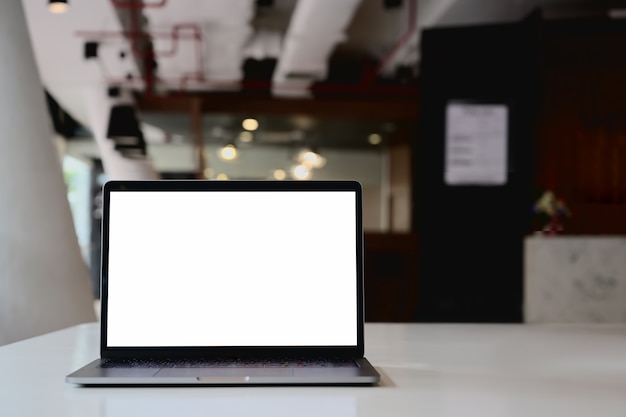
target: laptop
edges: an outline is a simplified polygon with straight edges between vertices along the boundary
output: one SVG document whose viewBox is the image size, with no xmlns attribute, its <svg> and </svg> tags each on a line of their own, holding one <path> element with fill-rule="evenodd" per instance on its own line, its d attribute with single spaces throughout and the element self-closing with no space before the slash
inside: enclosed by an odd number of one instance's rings
<svg viewBox="0 0 626 417">
<path fill-rule="evenodd" d="M 67 383 L 83 385 L 158 385 L 369 384 L 379 383 L 379 373 L 364 356 L 364 320 L 362 190 L 357 181 L 253 181 L 157 180 L 153 181 L 108 181 L 103 187 L 100 358 L 66 376 Z"/>
</svg>

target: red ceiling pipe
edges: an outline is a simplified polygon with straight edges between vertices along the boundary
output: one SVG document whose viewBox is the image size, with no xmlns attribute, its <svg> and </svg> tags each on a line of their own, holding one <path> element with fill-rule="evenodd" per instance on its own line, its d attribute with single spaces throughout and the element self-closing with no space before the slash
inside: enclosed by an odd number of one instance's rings
<svg viewBox="0 0 626 417">
<path fill-rule="evenodd" d="M 156 56 L 173 56 L 177 51 L 178 47 L 179 31 L 183 29 L 187 29 L 191 28 L 194 32 L 194 38 L 200 45 L 196 47 L 197 76 L 204 77 L 203 69 L 202 50 L 201 46 L 202 40 L 202 34 L 200 28 L 194 24 L 180 24 L 174 26 L 171 34 L 172 38 L 172 44 L 171 49 L 158 54 L 152 50 L 142 51 L 138 44 L 138 38 L 134 37 L 130 37 L 131 47 L 135 56 L 139 57 L 143 59 L 144 67 L 144 78 L 146 82 L 145 90 L 150 94 L 153 93 L 155 78 Z M 130 33 L 143 32 L 139 22 L 140 13 L 143 8 L 160 8 L 166 6 L 167 0 L 161 0 L 154 2 L 143 2 L 135 0 L 111 0 L 114 7 L 122 9 L 129 9 L 130 19 Z"/>
<path fill-rule="evenodd" d="M 195 48 L 196 62 L 196 71 L 188 76 L 190 76 L 200 80 L 204 80 L 204 74 L 203 51 L 202 47 L 203 43 L 202 31 L 198 24 L 192 23 L 181 23 L 173 26 L 173 34 L 178 35 L 180 31 L 185 30 L 191 30 L 193 34 Z M 185 78 L 181 79 L 181 84 L 185 85 L 184 84 Z"/>
<path fill-rule="evenodd" d="M 172 38 L 172 44 L 169 50 L 158 52 L 153 52 L 154 56 L 172 56 L 177 52 L 178 40 L 185 37 L 180 35 L 180 31 L 187 29 L 193 31 L 192 38 L 200 42 L 202 41 L 202 34 L 200 26 L 194 23 L 183 23 L 173 25 L 172 30 L 169 34 L 163 35 Z M 155 33 L 147 33 L 147 36 L 143 36 L 145 32 L 139 28 L 139 14 L 135 11 L 131 11 L 130 25 L 131 25 L 130 31 L 124 33 L 124 35 L 135 41 L 140 37 L 150 38 L 157 37 Z M 144 3 L 132 1 L 130 2 L 121 2 L 118 0 L 111 0 L 116 7 L 139 9 L 143 7 L 163 7 L 168 1 L 164 0 L 158 3 Z M 138 56 L 145 56 L 143 51 L 135 45 L 133 45 L 133 52 Z"/>
<path fill-rule="evenodd" d="M 135 29 L 127 31 L 77 31 L 75 35 L 84 37 L 100 39 L 105 38 L 126 37 L 131 40 L 131 48 L 135 56 L 144 59 L 146 75 L 142 77 L 146 82 L 146 91 L 152 91 L 154 78 L 149 78 L 154 76 L 150 61 L 160 56 L 174 56 L 178 50 L 180 40 L 190 39 L 194 40 L 196 55 L 196 63 L 197 67 L 195 72 L 185 75 L 180 79 L 181 87 L 185 87 L 188 80 L 204 80 L 203 61 L 202 45 L 203 41 L 201 28 L 197 24 L 191 23 L 182 23 L 172 26 L 171 32 L 150 32 L 140 31 Z M 156 38 L 168 38 L 172 40 L 170 49 L 163 51 L 142 50 L 138 45 L 137 39 L 154 39 Z"/>
<path fill-rule="evenodd" d="M 153 2 L 143 2 L 135 0 L 111 0 L 111 4 L 116 8 L 121 9 L 129 9 L 129 22 L 130 30 L 126 31 L 78 31 L 76 35 L 81 36 L 101 38 L 112 37 L 125 37 L 130 40 L 131 50 L 134 55 L 142 60 L 144 71 L 140 78 L 145 81 L 145 91 L 149 94 L 153 94 L 155 78 L 154 69 L 155 71 L 156 56 L 170 56 L 175 54 L 178 49 L 178 40 L 186 38 L 179 33 L 183 29 L 187 29 L 193 26 L 194 33 L 191 38 L 201 43 L 201 30 L 197 25 L 187 24 L 176 25 L 169 34 L 146 33 L 140 26 L 139 20 L 142 8 L 159 8 L 163 7 L 167 4 L 167 0 L 160 0 Z M 171 49 L 157 53 L 151 49 L 142 49 L 137 42 L 141 39 L 149 39 L 161 37 L 166 36 L 172 39 Z M 113 85 L 118 85 L 123 84 L 126 80 L 110 78 L 106 81 Z M 200 55 L 198 62 L 198 74 L 203 76 L 202 67 L 203 63 Z M 196 49 L 201 52 L 201 46 Z"/>
<path fill-rule="evenodd" d="M 199 27 L 193 24 L 187 24 L 191 26 L 186 26 L 183 24 L 179 25 L 176 25 L 175 28 L 184 28 L 188 27 L 195 28 L 194 34 L 197 36 L 195 44 L 196 56 L 196 63 L 197 67 L 195 73 L 193 73 L 183 77 L 181 80 L 181 90 L 186 89 L 187 77 L 201 81 L 205 81 L 204 68 L 203 56 L 202 45 L 203 45 L 202 38 L 202 33 Z"/>
<path fill-rule="evenodd" d="M 74 33 L 78 36 L 94 39 L 113 38 L 126 37 L 130 39 L 147 39 L 168 38 L 173 40 L 170 49 L 162 51 L 154 51 L 154 56 L 172 56 L 177 52 L 179 40 L 186 40 L 191 39 L 200 41 L 202 37 L 200 32 L 187 34 L 183 33 L 178 33 L 184 28 L 177 28 L 174 33 L 160 32 L 124 31 L 78 31 Z M 147 51 L 136 49 L 134 51 L 139 56 L 146 56 Z"/>
<path fill-rule="evenodd" d="M 366 86 L 370 85 L 382 72 L 397 53 L 410 39 L 416 30 L 417 8 L 417 0 L 409 0 L 408 7 L 408 26 L 406 30 L 396 43 L 381 60 L 376 68 L 372 71 L 368 73 L 363 77 L 362 84 Z"/>
</svg>

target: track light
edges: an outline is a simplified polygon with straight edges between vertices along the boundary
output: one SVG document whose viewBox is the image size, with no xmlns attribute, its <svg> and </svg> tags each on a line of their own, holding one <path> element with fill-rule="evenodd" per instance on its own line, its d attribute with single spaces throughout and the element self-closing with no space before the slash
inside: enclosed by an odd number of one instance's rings
<svg viewBox="0 0 626 417">
<path fill-rule="evenodd" d="M 66 12 L 68 8 L 68 1 L 66 0 L 49 0 L 48 6 L 48 10 L 52 13 L 57 14 L 61 14 Z"/>
</svg>

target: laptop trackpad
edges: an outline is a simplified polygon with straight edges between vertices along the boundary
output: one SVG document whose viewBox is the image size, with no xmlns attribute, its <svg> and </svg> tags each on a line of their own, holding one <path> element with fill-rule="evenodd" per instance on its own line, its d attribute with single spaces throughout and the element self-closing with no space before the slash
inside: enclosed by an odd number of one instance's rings
<svg viewBox="0 0 626 417">
<path fill-rule="evenodd" d="M 154 377 L 197 377 L 201 378 L 210 377 L 247 377 L 245 376 L 255 377 L 262 376 L 260 377 L 293 376 L 293 369 L 289 368 L 162 368 Z"/>
</svg>

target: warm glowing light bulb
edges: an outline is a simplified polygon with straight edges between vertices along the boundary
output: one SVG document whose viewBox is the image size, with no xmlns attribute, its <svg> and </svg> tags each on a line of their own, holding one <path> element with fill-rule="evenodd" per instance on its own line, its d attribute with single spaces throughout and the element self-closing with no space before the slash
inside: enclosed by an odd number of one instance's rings
<svg viewBox="0 0 626 417">
<path fill-rule="evenodd" d="M 283 180 L 286 178 L 286 174 L 284 170 L 280 169 L 277 169 L 273 171 L 273 178 L 277 180 Z"/>
<path fill-rule="evenodd" d="M 252 131 L 256 130 L 259 126 L 258 120 L 250 118 L 248 119 L 243 120 L 242 125 L 243 128 L 248 131 Z"/>
<path fill-rule="evenodd" d="M 48 4 L 48 10 L 52 13 L 57 14 L 61 14 L 65 13 L 68 9 L 68 5 L 67 2 L 61 1 L 53 1 Z"/>
<path fill-rule="evenodd" d="M 229 179 L 227 175 L 224 173 L 220 173 L 216 176 L 216 180 L 227 180 Z"/>
<path fill-rule="evenodd" d="M 297 165 L 292 168 L 292 172 L 291 173 L 294 178 L 298 180 L 306 180 L 311 178 L 311 172 L 310 168 L 304 165 Z"/>
<path fill-rule="evenodd" d="M 304 152 L 302 156 L 303 162 L 305 162 L 311 165 L 314 165 L 318 159 L 318 155 L 313 152 L 309 151 L 305 152 Z"/>
<path fill-rule="evenodd" d="M 221 159 L 228 161 L 234 160 L 237 156 L 238 153 L 236 147 L 231 144 L 229 144 L 220 149 L 219 155 Z"/>
<path fill-rule="evenodd" d="M 306 150 L 299 153 L 298 158 L 297 158 L 300 163 L 309 167 L 316 168 L 320 168 L 324 166 L 327 160 L 319 154 L 310 150 Z"/>
<path fill-rule="evenodd" d="M 375 133 L 368 135 L 368 142 L 372 145 L 377 145 L 381 143 L 382 142 L 382 138 L 380 134 Z"/>
</svg>

